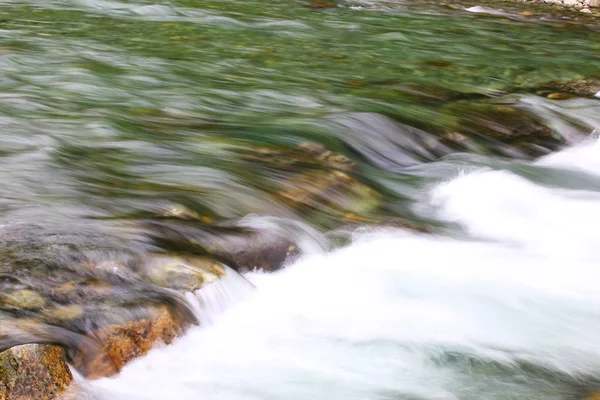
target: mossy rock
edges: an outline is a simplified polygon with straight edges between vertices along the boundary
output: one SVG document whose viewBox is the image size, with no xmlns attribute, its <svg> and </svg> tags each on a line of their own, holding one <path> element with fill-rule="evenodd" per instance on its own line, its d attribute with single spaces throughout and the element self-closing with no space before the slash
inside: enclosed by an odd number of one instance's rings
<svg viewBox="0 0 600 400">
<path fill-rule="evenodd" d="M 594 96 L 598 93 L 600 93 L 600 79 L 594 78 L 585 79 L 563 82 L 548 82 L 537 86 L 533 88 L 538 94 L 547 96 L 552 99 L 551 95 L 555 94 L 564 94 L 566 93 L 577 96 L 588 97 Z"/>
<path fill-rule="evenodd" d="M 177 256 L 156 255 L 151 257 L 146 257 L 146 261 L 143 263 L 145 272 L 148 277 L 149 281 L 157 285 L 181 291 L 188 291 L 192 292 L 198 290 L 205 284 L 213 282 L 217 280 L 225 274 L 225 268 L 223 264 L 214 260 L 205 257 Z"/>
<path fill-rule="evenodd" d="M 33 290 L 24 289 L 10 292 L 2 296 L 2 302 L 6 307 L 10 308 L 30 310 L 34 310 L 42 308 L 46 303 L 44 297 L 37 292 Z"/>
<path fill-rule="evenodd" d="M 502 140 L 512 139 L 518 137 L 534 135 L 540 137 L 547 137 L 551 135 L 550 129 L 544 125 L 532 115 L 526 111 L 518 108 L 516 104 L 497 104 L 486 102 L 480 102 L 458 101 L 460 102 L 451 103 L 443 108 L 444 112 L 451 114 L 458 117 L 456 126 L 451 127 L 454 131 L 478 134 Z"/>
<path fill-rule="evenodd" d="M 242 160 L 261 164 L 273 168 L 284 170 L 297 170 L 303 168 L 308 168 L 331 169 L 345 171 L 352 171 L 358 169 L 358 165 L 349 158 L 342 154 L 328 149 L 318 142 L 303 142 L 292 148 L 288 148 L 272 146 L 264 146 L 252 148 L 246 148 L 240 156 Z"/>
<path fill-rule="evenodd" d="M 73 378 L 66 361 L 64 351 L 60 347 L 49 345 L 29 344 L 14 347 L 0 353 L 0 398 L 7 400 L 19 400 L 23 399 L 36 400 L 58 399 L 71 383 Z"/>
<path fill-rule="evenodd" d="M 296 207 L 307 207 L 329 212 L 335 214 L 342 214 L 352 213 L 360 216 L 371 213 L 380 206 L 381 197 L 376 191 L 347 173 L 339 171 L 309 171 L 297 174 L 282 182 L 283 190 L 277 195 L 283 200 Z"/>
</svg>

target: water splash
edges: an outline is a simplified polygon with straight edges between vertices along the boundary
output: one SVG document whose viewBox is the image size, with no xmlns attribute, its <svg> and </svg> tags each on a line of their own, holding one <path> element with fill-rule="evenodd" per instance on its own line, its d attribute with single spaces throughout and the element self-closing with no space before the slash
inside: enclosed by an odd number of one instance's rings
<svg viewBox="0 0 600 400">
<path fill-rule="evenodd" d="M 160 349 L 126 367 L 119 377 L 93 382 L 93 390 L 106 398 L 149 399 L 171 397 L 190 400 L 199 396 L 232 400 L 293 399 L 493 399 L 569 399 L 596 384 L 600 367 L 600 345 L 596 338 L 600 323 L 600 296 L 596 288 L 599 277 L 596 227 L 600 222 L 600 198 L 593 192 L 546 188 L 506 171 L 483 170 L 461 175 L 436 187 L 431 198 L 439 215 L 463 226 L 474 236 L 470 239 L 423 235 L 387 230 L 358 236 L 351 246 L 326 254 L 306 256 L 287 269 L 273 274 L 252 277 L 258 289 L 218 317 L 210 327 L 194 329 L 171 347 Z M 558 153 L 564 164 L 576 165 L 582 154 L 596 152 L 597 143 Z M 591 165 L 590 172 L 599 175 L 600 169 Z M 554 163 L 552 156 L 539 163 Z"/>
</svg>

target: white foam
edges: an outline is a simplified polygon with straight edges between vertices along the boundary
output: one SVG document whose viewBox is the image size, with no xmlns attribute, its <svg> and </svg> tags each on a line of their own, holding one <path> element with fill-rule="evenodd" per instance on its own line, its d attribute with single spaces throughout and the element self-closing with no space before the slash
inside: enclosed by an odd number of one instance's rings
<svg viewBox="0 0 600 400">
<path fill-rule="evenodd" d="M 309 255 L 279 273 L 249 275 L 258 288 L 243 301 L 226 310 L 210 327 L 195 329 L 169 347 L 153 350 L 150 355 L 127 366 L 118 378 L 93 381 L 90 386 L 106 399 L 190 399 L 255 400 L 278 399 L 294 400 L 433 399 L 564 399 L 575 391 L 568 377 L 584 379 L 600 372 L 600 290 L 600 259 L 597 230 L 600 225 L 600 199 L 595 193 L 545 188 L 505 171 L 482 170 L 460 176 L 437 186 L 431 195 L 441 217 L 463 225 L 478 241 L 387 231 L 360 236 L 351 246 L 326 254 Z M 597 143 L 545 158 L 540 164 L 574 166 L 599 175 L 600 167 L 593 160 Z M 540 379 L 541 370 L 552 372 L 553 379 Z"/>
</svg>

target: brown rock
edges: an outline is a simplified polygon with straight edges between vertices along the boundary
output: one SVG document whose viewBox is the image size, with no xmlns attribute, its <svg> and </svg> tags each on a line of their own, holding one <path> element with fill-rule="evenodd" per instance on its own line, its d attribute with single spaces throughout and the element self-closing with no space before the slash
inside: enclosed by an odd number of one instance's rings
<svg viewBox="0 0 600 400">
<path fill-rule="evenodd" d="M 565 93 L 551 93 L 546 96 L 548 99 L 557 100 L 565 100 L 571 98 L 569 97 L 572 97 Z"/>
<path fill-rule="evenodd" d="M 594 96 L 600 89 L 600 79 L 592 78 L 563 82 L 551 82 L 545 83 L 534 88 L 539 91 L 546 91 L 559 92 L 559 94 L 569 93 L 570 94 L 580 96 Z"/>
<path fill-rule="evenodd" d="M 59 346 L 30 344 L 28 345 L 16 346 L 0 353 L 0 398 L 7 400 L 37 400 L 56 399 L 65 391 L 72 381 L 72 375 L 66 362 L 64 352 Z"/>
<path fill-rule="evenodd" d="M 72 299 L 77 296 L 77 282 L 67 282 L 56 287 L 50 292 L 51 296 L 55 297 L 60 301 L 67 301 Z"/>
<path fill-rule="evenodd" d="M 71 305 L 59 306 L 51 310 L 47 313 L 48 317 L 53 321 L 69 321 L 74 320 L 83 316 L 85 311 L 82 305 L 76 304 Z"/>
<path fill-rule="evenodd" d="M 85 360 L 81 357 L 76 357 L 73 362 L 74 366 L 89 379 L 93 379 L 115 375 L 130 361 L 146 354 L 153 346 L 163 344 L 170 344 L 176 337 L 180 336 L 185 326 L 175 319 L 168 310 L 164 308 L 157 311 L 146 319 L 132 321 L 122 324 L 116 324 L 107 326 L 90 333 L 88 337 L 99 342 L 101 350 L 92 360 Z"/>
<path fill-rule="evenodd" d="M 357 215 L 367 214 L 377 208 L 380 203 L 380 195 L 373 189 L 345 172 L 339 171 L 311 171 L 298 174 L 283 182 L 284 190 L 279 193 L 279 197 L 291 205 L 308 207 L 334 212 L 353 213 Z"/>
<path fill-rule="evenodd" d="M 144 263 L 146 267 L 146 275 L 150 282 L 165 287 L 181 291 L 194 291 L 200 289 L 204 284 L 212 282 L 218 279 L 225 274 L 225 269 L 222 264 L 206 257 L 189 257 L 159 255 L 147 257 Z"/>
<path fill-rule="evenodd" d="M 294 148 L 264 147 L 246 149 L 241 156 L 242 160 L 254 162 L 280 169 L 291 170 L 297 170 L 299 166 L 313 165 L 320 167 L 325 167 L 347 171 L 352 171 L 358 169 L 358 165 L 353 161 L 344 155 L 327 149 L 323 145 L 313 142 L 303 142 Z"/>
</svg>

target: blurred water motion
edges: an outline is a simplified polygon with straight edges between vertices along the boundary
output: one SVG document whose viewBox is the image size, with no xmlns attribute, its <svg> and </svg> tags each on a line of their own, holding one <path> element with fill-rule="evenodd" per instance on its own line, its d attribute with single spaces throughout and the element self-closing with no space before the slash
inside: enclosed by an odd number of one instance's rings
<svg viewBox="0 0 600 400">
<path fill-rule="evenodd" d="M 87 376 L 116 374 L 122 365 L 101 361 L 109 343 L 123 331 L 152 330 L 137 322 L 158 319 L 175 330 L 198 323 L 198 311 L 186 295 L 223 276 L 258 269 L 273 271 L 303 255 L 349 243 L 349 233 L 362 226 L 391 226 L 417 231 L 464 235 L 464 231 L 423 202 L 431 186 L 464 172 L 483 168 L 508 170 L 535 183 L 572 189 L 600 188 L 594 174 L 560 170 L 529 161 L 584 140 L 600 127 L 600 55 L 598 18 L 559 10 L 503 4 L 501 8 L 469 8 L 475 4 L 369 2 L 241 1 L 232 2 L 176 0 L 158 4 L 146 1 L 81 1 L 43 0 L 32 3 L 9 0 L 0 7 L 0 175 L 0 349 L 27 342 L 57 343 L 67 348 L 72 363 Z M 138 349 L 124 356 L 126 362 L 149 349 L 150 343 L 137 343 Z M 168 344 L 176 336 L 151 333 Z"/>
</svg>

